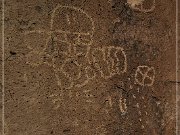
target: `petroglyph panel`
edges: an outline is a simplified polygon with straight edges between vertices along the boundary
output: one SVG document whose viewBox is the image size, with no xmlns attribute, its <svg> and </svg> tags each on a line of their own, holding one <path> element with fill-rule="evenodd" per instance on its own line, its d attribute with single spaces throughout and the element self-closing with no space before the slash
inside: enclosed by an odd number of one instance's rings
<svg viewBox="0 0 180 135">
<path fill-rule="evenodd" d="M 6 0 L 5 5 L 5 61 L 5 98 L 4 102 L 5 108 L 5 134 L 10 135 L 63 135 L 67 134 L 74 135 L 125 135 L 129 134 L 146 135 L 173 135 L 175 116 L 175 107 L 174 88 L 177 83 L 174 77 L 175 57 L 174 39 L 175 23 L 175 7 L 174 0 L 85 0 L 38 0 L 26 1 L 18 0 L 16 1 Z"/>
<path fill-rule="evenodd" d="M 93 44 L 93 35 L 95 27 L 93 19 L 84 11 L 80 9 L 73 7 L 64 6 L 58 5 L 53 11 L 51 18 L 51 30 L 47 31 L 43 30 L 39 30 L 29 31 L 25 33 L 27 37 L 25 42 L 27 42 L 27 47 L 32 50 L 38 50 L 41 55 L 41 53 L 53 61 L 51 62 L 45 62 L 54 69 L 55 73 L 58 72 L 56 75 L 57 81 L 59 86 L 63 85 L 62 88 L 68 86 L 67 89 L 74 87 L 81 87 L 87 84 L 90 80 L 95 79 L 99 76 L 105 79 L 107 79 L 117 74 L 120 75 L 127 71 L 127 60 L 126 55 L 122 47 L 114 47 L 112 46 L 100 48 L 92 48 L 90 44 Z M 43 36 L 41 35 L 47 35 L 47 37 L 42 39 L 45 41 L 42 45 L 37 42 L 37 46 L 33 47 L 28 41 L 34 37 L 40 40 Z M 59 76 L 59 72 L 65 76 L 66 80 L 70 80 L 66 82 L 71 82 L 70 87 L 66 84 L 64 80 L 61 81 L 62 76 Z M 34 61 L 34 65 L 38 66 L 40 63 Z M 59 24 L 58 20 L 61 18 L 62 20 Z M 95 75 L 98 71 L 100 74 Z M 80 20 L 83 18 L 83 21 Z M 93 74 L 90 73 L 93 71 Z M 33 45 L 36 43 L 32 43 Z"/>
</svg>

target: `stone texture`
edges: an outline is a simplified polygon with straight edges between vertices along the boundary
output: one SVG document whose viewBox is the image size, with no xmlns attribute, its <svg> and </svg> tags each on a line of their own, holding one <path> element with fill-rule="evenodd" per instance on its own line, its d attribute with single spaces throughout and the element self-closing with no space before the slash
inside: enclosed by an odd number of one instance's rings
<svg viewBox="0 0 180 135">
<path fill-rule="evenodd" d="M 175 51 L 176 47 L 175 39 L 176 35 L 175 30 L 175 17 L 176 13 L 175 8 L 176 5 L 175 0 L 155 0 L 155 4 L 153 0 L 96 0 L 34 0 L 30 1 L 22 0 L 6 0 L 5 3 L 5 108 L 5 131 L 6 135 L 111 135 L 175 135 L 176 111 L 175 105 L 176 101 L 176 94 L 175 87 L 178 82 L 176 82 L 175 73 L 176 58 Z"/>
</svg>

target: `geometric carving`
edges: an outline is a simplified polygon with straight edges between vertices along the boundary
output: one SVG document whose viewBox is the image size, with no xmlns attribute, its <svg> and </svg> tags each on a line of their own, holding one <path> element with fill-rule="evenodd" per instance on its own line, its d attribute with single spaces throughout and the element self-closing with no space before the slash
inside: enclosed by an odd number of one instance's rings
<svg viewBox="0 0 180 135">
<path fill-rule="evenodd" d="M 138 66 L 135 74 L 135 79 L 136 83 L 137 83 L 142 86 L 152 86 L 154 82 L 155 78 L 155 71 L 154 67 L 142 66 Z"/>
</svg>

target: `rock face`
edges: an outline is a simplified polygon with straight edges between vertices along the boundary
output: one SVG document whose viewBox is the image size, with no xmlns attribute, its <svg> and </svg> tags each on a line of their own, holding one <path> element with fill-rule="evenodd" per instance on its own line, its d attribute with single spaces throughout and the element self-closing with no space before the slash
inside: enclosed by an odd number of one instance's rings
<svg viewBox="0 0 180 135">
<path fill-rule="evenodd" d="M 179 84 L 175 78 L 176 54 L 176 27 L 175 29 L 176 4 L 175 0 L 50 0 L 35 0 L 31 1 L 19 0 L 6 0 L 4 13 L 5 13 L 4 25 L 5 33 L 5 97 L 4 103 L 5 117 L 4 121 L 6 135 L 115 135 L 175 135 L 176 111 L 176 84 Z"/>
</svg>

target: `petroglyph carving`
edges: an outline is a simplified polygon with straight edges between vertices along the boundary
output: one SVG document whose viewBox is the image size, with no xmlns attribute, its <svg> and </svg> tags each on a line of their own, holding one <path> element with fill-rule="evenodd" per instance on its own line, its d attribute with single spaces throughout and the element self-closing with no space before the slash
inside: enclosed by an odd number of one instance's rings
<svg viewBox="0 0 180 135">
<path fill-rule="evenodd" d="M 120 83 L 119 83 L 117 91 L 113 91 L 112 93 L 110 92 L 109 94 L 109 91 L 105 98 L 105 105 L 106 107 L 105 112 L 108 113 L 113 109 L 115 108 L 119 110 L 121 114 L 121 115 L 125 115 L 127 113 L 128 109 L 126 98 L 125 94 L 126 96 L 126 93 L 124 91 L 124 82 L 120 81 Z M 123 89 L 118 89 L 121 87 Z"/>
<path fill-rule="evenodd" d="M 68 36 L 68 34 L 72 34 L 76 35 L 76 37 L 78 40 L 80 36 L 91 36 L 92 38 L 94 31 L 95 27 L 93 19 L 84 11 L 81 9 L 71 6 L 64 6 L 58 5 L 54 10 L 52 14 L 51 23 L 51 29 L 52 31 L 56 31 L 60 33 L 62 33 Z M 61 20 L 61 23 L 59 23 L 59 20 Z M 93 42 L 89 43 L 90 44 Z"/>
<path fill-rule="evenodd" d="M 108 96 L 107 99 L 108 103 L 110 107 L 111 109 L 113 105 L 111 96 Z"/>
<path fill-rule="evenodd" d="M 119 75 L 127 71 L 127 60 L 126 55 L 124 51 L 121 47 L 113 47 L 113 46 L 111 47 L 97 48 L 93 50 L 92 54 L 93 58 L 93 62 L 95 66 L 99 71 L 102 77 L 106 79 L 107 79 L 115 75 L 115 74 L 119 74 Z"/>
<path fill-rule="evenodd" d="M 138 66 L 135 74 L 135 79 L 136 83 L 142 86 L 152 86 L 154 82 L 155 78 L 155 71 L 154 67 L 142 66 Z"/>
<path fill-rule="evenodd" d="M 148 12 L 152 12 L 155 8 L 155 0 L 127 0 L 127 2 L 130 6 L 132 9 L 142 12 L 147 13 Z"/>
<path fill-rule="evenodd" d="M 126 99 L 124 98 L 123 100 L 122 95 L 119 100 L 119 107 L 122 114 L 123 116 L 127 111 Z"/>
<path fill-rule="evenodd" d="M 123 49 L 124 48 L 119 47 L 115 47 L 111 46 L 112 47 L 108 47 L 108 57 L 110 58 L 110 62 L 109 66 L 112 66 L 108 68 L 111 70 L 112 75 L 114 75 L 114 70 L 116 75 L 116 73 L 118 74 L 125 73 L 127 70 L 127 60 L 125 52 Z"/>
<path fill-rule="evenodd" d="M 92 38 L 94 30 L 94 22 L 88 14 L 82 10 L 75 7 L 64 6 L 58 5 L 53 11 L 51 18 L 50 25 L 50 30 L 37 30 L 29 31 L 25 33 L 25 42 L 27 46 L 31 51 L 27 56 L 27 63 L 33 66 L 37 66 L 43 63 L 43 62 L 53 67 L 56 74 L 57 81 L 59 86 L 63 86 L 63 88 L 71 88 L 74 84 L 74 80 L 80 79 L 83 74 L 81 71 L 81 62 L 77 62 L 76 57 L 81 56 L 87 57 L 86 55 L 89 49 L 85 50 L 85 51 L 81 49 L 79 53 L 79 48 L 88 48 L 92 43 Z M 43 61 L 39 58 L 40 61 L 32 61 L 32 56 L 39 56 L 39 54 L 43 55 L 44 53 L 52 62 Z M 59 19 L 62 21 L 59 23 Z M 41 39 L 44 41 L 38 41 Z M 75 74 L 74 71 L 78 71 Z M 30 41 L 35 41 L 33 43 Z"/>
<path fill-rule="evenodd" d="M 64 45 L 67 47 L 67 51 L 65 60 L 61 63 L 60 70 L 70 81 L 71 84 L 69 88 L 74 87 L 72 86 L 81 87 L 87 84 L 89 80 L 88 76 L 86 74 L 85 68 L 85 64 L 87 60 L 88 51 L 90 50 L 89 48 L 93 41 L 92 36 L 93 38 L 94 28 L 94 22 L 90 16 L 85 12 L 82 10 L 75 7 L 63 6 L 57 6 L 54 11 L 52 15 L 51 22 L 51 30 L 61 34 L 57 39 L 58 42 L 62 42 L 68 44 L 68 46 Z M 54 61 L 55 66 L 58 65 Z M 61 19 L 61 23 L 57 23 L 60 21 Z M 59 51 L 60 53 L 60 49 L 58 49 Z M 61 49 L 62 50 L 64 51 L 64 49 Z"/>
<path fill-rule="evenodd" d="M 122 47 L 113 47 L 92 48 L 91 46 L 93 42 L 93 34 L 95 30 L 94 20 L 84 11 L 75 7 L 71 6 L 63 6 L 59 5 L 53 10 L 50 22 L 50 30 L 36 30 L 25 32 L 25 42 L 27 46 L 31 51 L 27 56 L 27 63 L 33 66 L 37 66 L 41 64 L 47 64 L 53 68 L 56 75 L 57 83 L 62 89 L 69 89 L 73 87 L 82 87 L 86 85 L 90 80 L 97 78 L 97 72 L 100 72 L 100 77 L 106 79 L 111 77 L 116 74 L 119 75 L 127 71 L 127 62 L 126 55 Z M 31 61 L 32 56 L 40 56 L 39 61 Z M 43 57 L 43 59 L 40 58 Z"/>
<path fill-rule="evenodd" d="M 80 78 L 81 74 L 80 65 L 78 64 L 76 60 L 71 59 L 67 59 L 64 63 L 61 68 L 61 70 L 65 75 L 66 76 L 72 80 L 76 80 Z"/>
<path fill-rule="evenodd" d="M 104 111 L 106 111 L 108 113 L 110 109 L 114 108 L 112 107 L 117 105 L 115 104 L 117 103 L 118 108 L 121 113 L 121 115 L 125 115 L 127 112 L 127 105 L 126 100 L 122 95 L 122 93 L 118 93 L 118 95 L 112 95 L 112 96 L 108 95 L 106 98 L 107 106 L 108 109 Z M 116 99 L 115 97 L 119 97 Z M 114 98 L 113 96 L 114 96 L 115 96 Z"/>
<path fill-rule="evenodd" d="M 136 93 L 132 93 L 132 97 L 133 101 L 132 104 L 133 102 L 133 108 L 136 108 L 136 111 L 138 115 L 137 118 L 138 116 L 138 121 L 140 122 L 140 126 L 142 127 L 144 122 L 143 119 L 144 121 L 143 116 L 145 113 L 146 115 L 146 110 L 145 112 L 143 106 L 145 106 L 140 103 L 143 102 L 143 104 L 145 99 L 143 97 L 142 99 L 143 95 L 141 98 L 138 97 L 140 93 L 138 92 L 140 92 L 140 88 L 142 87 L 143 90 L 144 86 L 138 86 L 136 87 L 138 88 L 133 89 L 137 92 Z M 141 100 L 141 102 L 137 101 L 140 100 Z"/>
<path fill-rule="evenodd" d="M 93 62 L 96 69 L 98 69 L 98 70 L 100 73 L 101 77 L 105 77 L 103 78 L 110 76 L 110 74 L 108 70 L 107 71 L 108 62 L 106 61 L 105 54 L 105 49 L 103 48 L 96 48 L 98 49 L 94 49 L 92 53 Z"/>
</svg>

